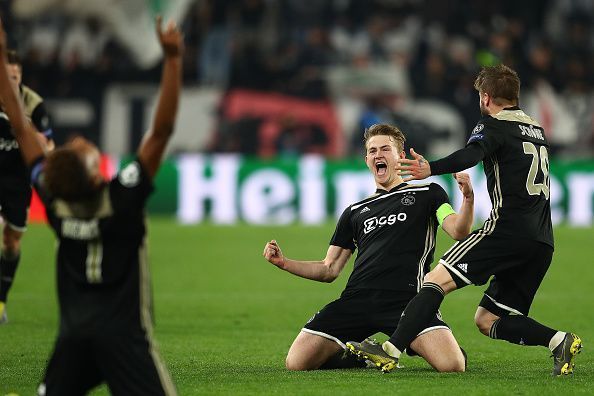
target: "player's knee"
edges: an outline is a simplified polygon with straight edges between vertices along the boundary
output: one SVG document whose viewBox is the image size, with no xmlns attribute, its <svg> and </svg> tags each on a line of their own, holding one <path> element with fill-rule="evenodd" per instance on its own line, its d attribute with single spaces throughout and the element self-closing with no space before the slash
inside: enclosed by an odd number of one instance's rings
<svg viewBox="0 0 594 396">
<path fill-rule="evenodd" d="M 285 366 L 287 370 L 294 371 L 301 371 L 310 370 L 313 368 L 308 365 L 306 360 L 298 358 L 290 353 L 286 356 L 285 362 Z"/>
<path fill-rule="evenodd" d="M 452 366 L 450 372 L 457 372 L 462 373 L 460 372 L 465 372 L 466 368 L 466 362 L 464 357 L 462 356 L 463 357 L 457 359 L 456 361 Z"/>
<path fill-rule="evenodd" d="M 430 282 L 431 283 L 437 284 L 441 286 L 441 280 L 439 276 L 440 275 L 433 271 L 431 271 L 425 275 L 424 278 L 424 283 Z"/>
<path fill-rule="evenodd" d="M 441 362 L 434 367 L 439 372 L 448 373 L 461 372 L 465 372 L 466 364 L 464 357 L 461 353 L 460 356 L 453 359 L 449 359 L 446 361 Z"/>
<path fill-rule="evenodd" d="M 430 282 L 434 283 L 434 278 L 435 280 L 434 274 L 433 276 L 432 272 L 430 272 L 426 274 L 423 279 L 424 281 L 424 283 Z"/>
<path fill-rule="evenodd" d="M 487 336 L 489 336 L 490 330 L 494 322 L 493 320 L 477 313 L 476 315 L 475 313 L 475 324 L 481 333 Z"/>
</svg>

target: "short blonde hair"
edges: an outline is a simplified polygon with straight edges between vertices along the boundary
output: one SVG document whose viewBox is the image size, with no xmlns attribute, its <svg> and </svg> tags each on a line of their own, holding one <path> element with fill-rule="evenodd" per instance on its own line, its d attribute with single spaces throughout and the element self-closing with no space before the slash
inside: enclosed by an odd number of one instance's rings
<svg viewBox="0 0 594 396">
<path fill-rule="evenodd" d="M 367 143 L 371 137 L 376 136 L 388 136 L 393 139 L 399 152 L 404 151 L 404 144 L 406 140 L 404 134 L 398 127 L 386 124 L 375 124 L 365 129 L 364 136 L 364 144 L 367 149 Z"/>
</svg>

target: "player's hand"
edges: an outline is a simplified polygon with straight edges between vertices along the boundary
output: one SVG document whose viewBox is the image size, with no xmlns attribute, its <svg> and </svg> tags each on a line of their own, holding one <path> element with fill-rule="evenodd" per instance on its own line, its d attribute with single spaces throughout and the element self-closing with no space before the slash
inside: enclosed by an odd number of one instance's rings
<svg viewBox="0 0 594 396">
<path fill-rule="evenodd" d="M 456 180 L 459 188 L 463 195 L 465 199 L 473 199 L 474 197 L 473 188 L 471 183 L 470 176 L 466 173 L 457 172 L 452 175 Z"/>
<path fill-rule="evenodd" d="M 276 240 L 272 240 L 267 243 L 264 249 L 263 254 L 267 261 L 280 268 L 283 268 L 285 261 L 284 256 Z"/>
<path fill-rule="evenodd" d="M 431 175 L 431 170 L 428 161 L 421 155 L 415 152 L 411 147 L 410 152 L 413 159 L 408 159 L 406 158 L 398 160 L 398 165 L 394 168 L 401 173 L 399 174 L 403 177 L 403 181 L 407 182 L 411 180 L 421 180 L 426 178 Z"/>
<path fill-rule="evenodd" d="M 161 46 L 166 57 L 176 57 L 181 55 L 184 49 L 183 40 L 183 36 L 174 21 L 170 20 L 164 30 L 162 28 L 162 17 L 157 15 L 156 24 L 157 35 Z"/>
</svg>

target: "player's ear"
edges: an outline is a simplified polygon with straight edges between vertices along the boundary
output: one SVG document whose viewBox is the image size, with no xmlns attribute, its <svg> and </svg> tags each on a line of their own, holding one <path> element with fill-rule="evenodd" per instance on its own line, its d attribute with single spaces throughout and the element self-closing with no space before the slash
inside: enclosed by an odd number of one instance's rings
<svg viewBox="0 0 594 396">
<path fill-rule="evenodd" d="M 402 150 L 399 155 L 400 159 L 405 159 L 406 157 L 406 151 L 404 150 Z"/>
<path fill-rule="evenodd" d="M 491 99 L 490 95 L 487 93 L 483 93 L 483 102 L 485 107 L 488 107 L 490 105 Z"/>
</svg>

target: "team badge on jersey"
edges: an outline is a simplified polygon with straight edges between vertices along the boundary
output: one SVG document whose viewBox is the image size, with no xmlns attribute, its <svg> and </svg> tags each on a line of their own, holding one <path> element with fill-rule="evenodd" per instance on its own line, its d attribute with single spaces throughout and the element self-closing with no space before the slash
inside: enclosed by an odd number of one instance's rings
<svg viewBox="0 0 594 396">
<path fill-rule="evenodd" d="M 414 204 L 415 202 L 415 198 L 413 194 L 407 194 L 401 199 L 401 203 L 406 206 L 410 206 Z"/>
<path fill-rule="evenodd" d="M 121 171 L 120 172 L 118 178 L 122 185 L 129 188 L 134 187 L 139 184 L 140 178 L 140 173 L 139 164 L 136 162 L 132 162 Z"/>
</svg>

